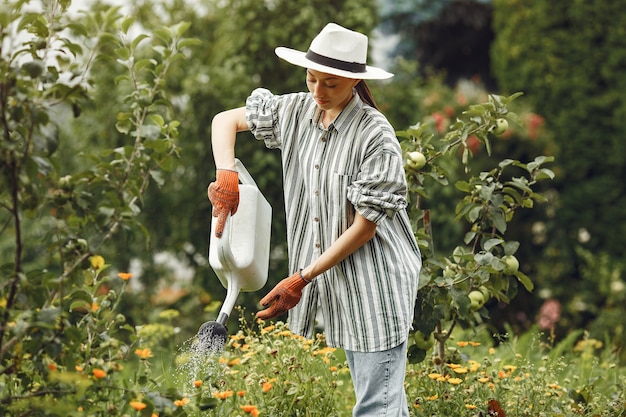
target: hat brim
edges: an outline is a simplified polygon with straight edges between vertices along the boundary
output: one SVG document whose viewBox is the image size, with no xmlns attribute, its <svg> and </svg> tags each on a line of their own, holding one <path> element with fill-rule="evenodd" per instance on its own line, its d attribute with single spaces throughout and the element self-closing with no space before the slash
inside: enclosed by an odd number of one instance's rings
<svg viewBox="0 0 626 417">
<path fill-rule="evenodd" d="M 280 58 L 294 65 L 313 70 L 335 75 L 342 77 L 354 79 L 387 79 L 393 77 L 393 74 L 376 67 L 366 66 L 366 72 L 353 72 L 339 69 L 332 67 L 319 64 L 312 61 L 306 58 L 306 53 L 286 47 L 277 47 L 275 50 L 276 55 Z"/>
</svg>

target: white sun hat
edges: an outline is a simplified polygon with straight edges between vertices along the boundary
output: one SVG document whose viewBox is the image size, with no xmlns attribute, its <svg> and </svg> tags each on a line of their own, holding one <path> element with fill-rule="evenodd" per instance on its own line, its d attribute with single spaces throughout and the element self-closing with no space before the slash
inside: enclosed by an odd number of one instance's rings
<svg viewBox="0 0 626 417">
<path fill-rule="evenodd" d="M 389 79 L 393 74 L 376 67 L 367 66 L 367 59 L 368 39 L 366 35 L 345 28 L 335 23 L 328 23 L 312 41 L 307 53 L 284 47 L 278 47 L 274 50 L 277 56 L 292 64 L 309 69 L 352 79 Z"/>
</svg>

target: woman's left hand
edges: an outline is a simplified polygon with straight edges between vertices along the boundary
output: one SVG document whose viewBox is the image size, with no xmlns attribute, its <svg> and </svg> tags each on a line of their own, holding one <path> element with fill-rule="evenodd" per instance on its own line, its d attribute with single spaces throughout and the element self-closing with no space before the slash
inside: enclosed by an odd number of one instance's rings
<svg viewBox="0 0 626 417">
<path fill-rule="evenodd" d="M 302 289 L 311 282 L 303 278 L 300 271 L 284 279 L 277 284 L 260 302 L 263 307 L 269 307 L 264 310 L 258 312 L 255 316 L 259 319 L 266 320 L 280 315 L 297 305 L 301 298 L 302 294 Z"/>
</svg>

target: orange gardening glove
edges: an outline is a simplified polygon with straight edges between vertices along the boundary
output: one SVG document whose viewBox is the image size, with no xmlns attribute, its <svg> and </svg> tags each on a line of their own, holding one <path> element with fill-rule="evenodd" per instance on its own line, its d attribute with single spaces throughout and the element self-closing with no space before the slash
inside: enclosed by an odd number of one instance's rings
<svg viewBox="0 0 626 417">
<path fill-rule="evenodd" d="M 275 317 L 284 313 L 296 305 L 300 301 L 302 294 L 302 289 L 311 282 L 302 276 L 300 270 L 292 275 L 284 279 L 277 284 L 259 303 L 264 307 L 270 307 L 257 313 L 256 316 L 259 319 L 266 320 Z"/>
<path fill-rule="evenodd" d="M 237 171 L 222 169 L 218 169 L 216 175 L 216 181 L 211 183 L 208 188 L 208 197 L 213 206 L 212 215 L 218 218 L 216 226 L 215 234 L 218 238 L 222 236 L 225 224 L 228 214 L 234 215 L 237 210 L 239 202 L 239 183 Z"/>
</svg>

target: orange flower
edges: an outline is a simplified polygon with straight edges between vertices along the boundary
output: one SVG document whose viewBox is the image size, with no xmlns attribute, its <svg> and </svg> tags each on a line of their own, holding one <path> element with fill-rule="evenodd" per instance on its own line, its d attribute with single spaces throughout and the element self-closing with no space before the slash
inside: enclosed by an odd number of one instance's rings
<svg viewBox="0 0 626 417">
<path fill-rule="evenodd" d="M 178 407 L 182 407 L 190 402 L 191 401 L 187 398 L 185 397 L 179 400 L 175 400 L 174 402 L 174 405 Z"/>
<path fill-rule="evenodd" d="M 229 391 L 225 391 L 217 392 L 213 393 L 213 396 L 219 399 L 223 400 L 228 398 L 232 396 L 235 393 L 231 390 L 227 390 Z"/>
<path fill-rule="evenodd" d="M 197 388 L 201 386 L 203 382 L 202 380 L 197 380 L 195 381 L 194 381 L 193 385 Z"/>
<path fill-rule="evenodd" d="M 131 273 L 121 272 L 119 274 L 118 272 L 118 277 L 125 281 L 129 280 L 132 276 L 132 274 Z"/>
<path fill-rule="evenodd" d="M 151 357 L 153 356 L 151 352 L 150 348 L 145 348 L 143 349 L 136 349 L 134 353 L 142 359 L 146 359 Z"/>
<path fill-rule="evenodd" d="M 55 371 L 57 368 L 56 364 L 52 363 L 48 364 L 48 367 L 50 371 Z"/>
<path fill-rule="evenodd" d="M 238 395 L 236 396 L 243 397 L 246 393 L 246 391 L 242 390 L 240 392 L 239 390 L 236 394 Z"/>
<path fill-rule="evenodd" d="M 258 417 L 259 413 L 259 412 L 256 406 L 252 405 L 242 405 L 241 408 L 243 411 L 247 413 L 252 415 L 254 417 Z"/>
<path fill-rule="evenodd" d="M 272 386 L 273 387 L 271 383 L 269 382 L 264 382 L 262 385 L 262 389 L 264 393 L 266 393 L 271 390 Z"/>
<path fill-rule="evenodd" d="M 97 379 L 101 379 L 107 376 L 107 372 L 101 369 L 94 369 L 93 372 L 94 377 Z"/>
<path fill-rule="evenodd" d="M 84 370 L 85 369 L 81 366 L 77 365 L 75 367 L 76 372 L 83 372 Z"/>
<path fill-rule="evenodd" d="M 148 406 L 144 403 L 139 401 L 132 401 L 129 403 L 131 407 L 138 411 L 140 411 L 146 408 Z"/>
</svg>

